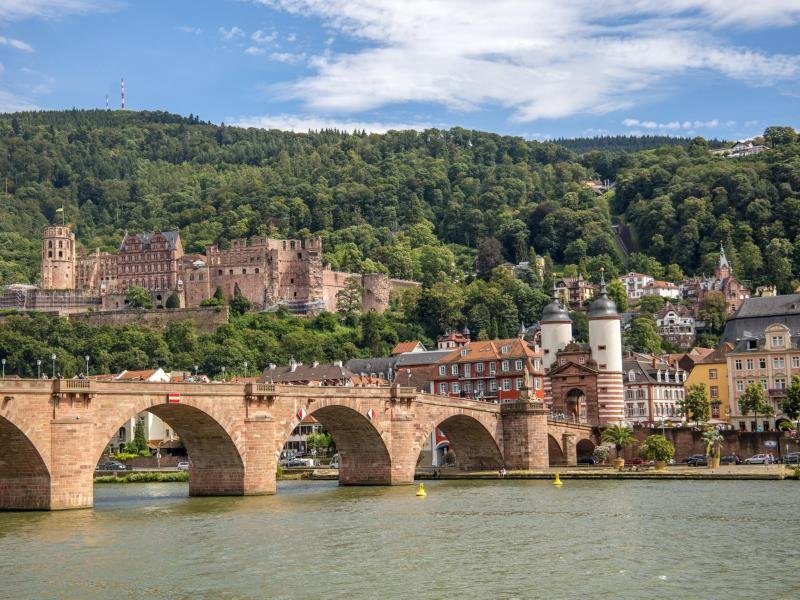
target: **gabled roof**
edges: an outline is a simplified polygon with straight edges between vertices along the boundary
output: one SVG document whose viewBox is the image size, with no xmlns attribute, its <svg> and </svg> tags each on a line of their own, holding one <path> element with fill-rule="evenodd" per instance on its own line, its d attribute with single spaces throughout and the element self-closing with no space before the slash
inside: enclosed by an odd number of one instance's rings
<svg viewBox="0 0 800 600">
<path fill-rule="evenodd" d="M 531 358 L 539 356 L 529 345 L 527 342 L 517 337 L 497 340 L 475 341 L 470 342 L 463 347 L 449 350 L 449 355 L 444 358 L 441 362 L 456 362 L 462 360 L 468 360 L 472 361 L 481 360 L 499 360 L 524 357 Z M 503 346 L 508 346 L 508 352 L 502 353 Z M 466 355 L 462 357 L 462 351 L 466 351 Z"/>
<path fill-rule="evenodd" d="M 127 240 L 132 237 L 137 237 L 140 241 L 144 250 L 149 249 L 152 240 L 155 235 L 159 234 L 165 237 L 168 245 L 168 250 L 175 250 L 180 238 L 179 231 L 166 231 L 164 232 L 145 232 L 137 234 L 130 234 L 126 233 L 120 245 L 120 251 L 125 245 Z"/>
<path fill-rule="evenodd" d="M 329 364 L 317 365 L 307 365 L 297 364 L 292 371 L 292 366 L 271 366 L 266 368 L 262 373 L 260 380 L 261 382 L 270 381 L 276 383 L 289 383 L 312 382 L 335 381 L 351 381 L 353 374 L 350 370 L 338 365 Z"/>
<path fill-rule="evenodd" d="M 400 342 L 392 349 L 391 354 L 394 355 L 411 352 L 420 351 L 425 351 L 425 347 L 417 340 L 409 341 Z"/>
</svg>

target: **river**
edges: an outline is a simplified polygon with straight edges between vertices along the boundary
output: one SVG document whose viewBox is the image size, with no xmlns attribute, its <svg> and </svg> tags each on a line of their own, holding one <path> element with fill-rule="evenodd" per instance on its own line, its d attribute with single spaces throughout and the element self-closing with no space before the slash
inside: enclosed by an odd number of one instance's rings
<svg viewBox="0 0 800 600">
<path fill-rule="evenodd" d="M 188 498 L 186 484 L 97 484 L 94 509 L 47 513 L 0 513 L 0 597 L 17 599 L 240 598 L 332 599 L 345 598 L 425 599 L 570 598 L 796 598 L 799 594 L 800 483 L 792 481 L 568 481 L 558 490 L 547 481 L 427 482 L 428 498 L 415 498 L 414 487 L 344 488 L 333 482 L 281 482 L 276 496 L 239 498 Z"/>
</svg>

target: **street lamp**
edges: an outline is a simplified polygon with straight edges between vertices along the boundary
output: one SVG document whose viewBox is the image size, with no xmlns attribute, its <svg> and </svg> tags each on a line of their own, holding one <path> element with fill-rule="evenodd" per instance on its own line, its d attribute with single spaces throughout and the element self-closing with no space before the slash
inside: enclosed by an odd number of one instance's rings
<svg viewBox="0 0 800 600">
<path fill-rule="evenodd" d="M 222 378 L 223 383 L 225 380 L 225 371 L 226 369 L 223 365 L 221 368 Z"/>
<path fill-rule="evenodd" d="M 56 375 L 56 359 L 57 357 L 55 353 L 51 353 L 52 365 L 52 378 L 55 379 Z"/>
<path fill-rule="evenodd" d="M 248 361 L 244 361 L 243 363 L 244 369 L 244 374 L 245 380 L 247 377 Z"/>
<path fill-rule="evenodd" d="M 0 362 L 2 362 L 2 378 L 5 379 L 5 366 L 7 361 L 4 357 Z"/>
<path fill-rule="evenodd" d="M 42 363 L 41 359 L 37 359 L 36 364 L 37 362 L 37 379 L 40 379 L 41 377 L 41 363 Z"/>
<path fill-rule="evenodd" d="M 198 375 L 198 365 L 195 364 L 194 367 L 194 374 L 196 378 Z"/>
<path fill-rule="evenodd" d="M 87 355 L 85 355 L 86 368 L 85 373 L 88 378 L 89 374 L 89 363 L 90 357 L 87 353 Z"/>
</svg>

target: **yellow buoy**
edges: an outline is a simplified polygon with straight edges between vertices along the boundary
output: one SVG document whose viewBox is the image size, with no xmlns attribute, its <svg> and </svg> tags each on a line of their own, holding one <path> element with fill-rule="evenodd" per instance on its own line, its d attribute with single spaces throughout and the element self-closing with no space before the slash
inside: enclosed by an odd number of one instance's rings
<svg viewBox="0 0 800 600">
<path fill-rule="evenodd" d="M 423 497 L 427 496 L 423 483 L 420 483 L 417 491 L 416 494 L 417 497 Z"/>
<path fill-rule="evenodd" d="M 556 473 L 555 476 L 553 483 L 554 486 L 558 486 L 559 487 L 563 485 L 563 483 L 560 479 L 560 477 L 559 473 Z"/>
</svg>

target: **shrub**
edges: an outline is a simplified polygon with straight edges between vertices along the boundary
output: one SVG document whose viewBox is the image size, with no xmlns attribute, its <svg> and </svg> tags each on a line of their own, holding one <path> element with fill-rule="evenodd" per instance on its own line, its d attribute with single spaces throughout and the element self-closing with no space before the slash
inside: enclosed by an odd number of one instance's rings
<svg viewBox="0 0 800 600">
<path fill-rule="evenodd" d="M 649 460 L 666 462 L 670 460 L 674 457 L 675 449 L 673 444 L 662 435 L 658 434 L 647 436 L 641 447 L 641 455 L 645 458 Z"/>
</svg>

